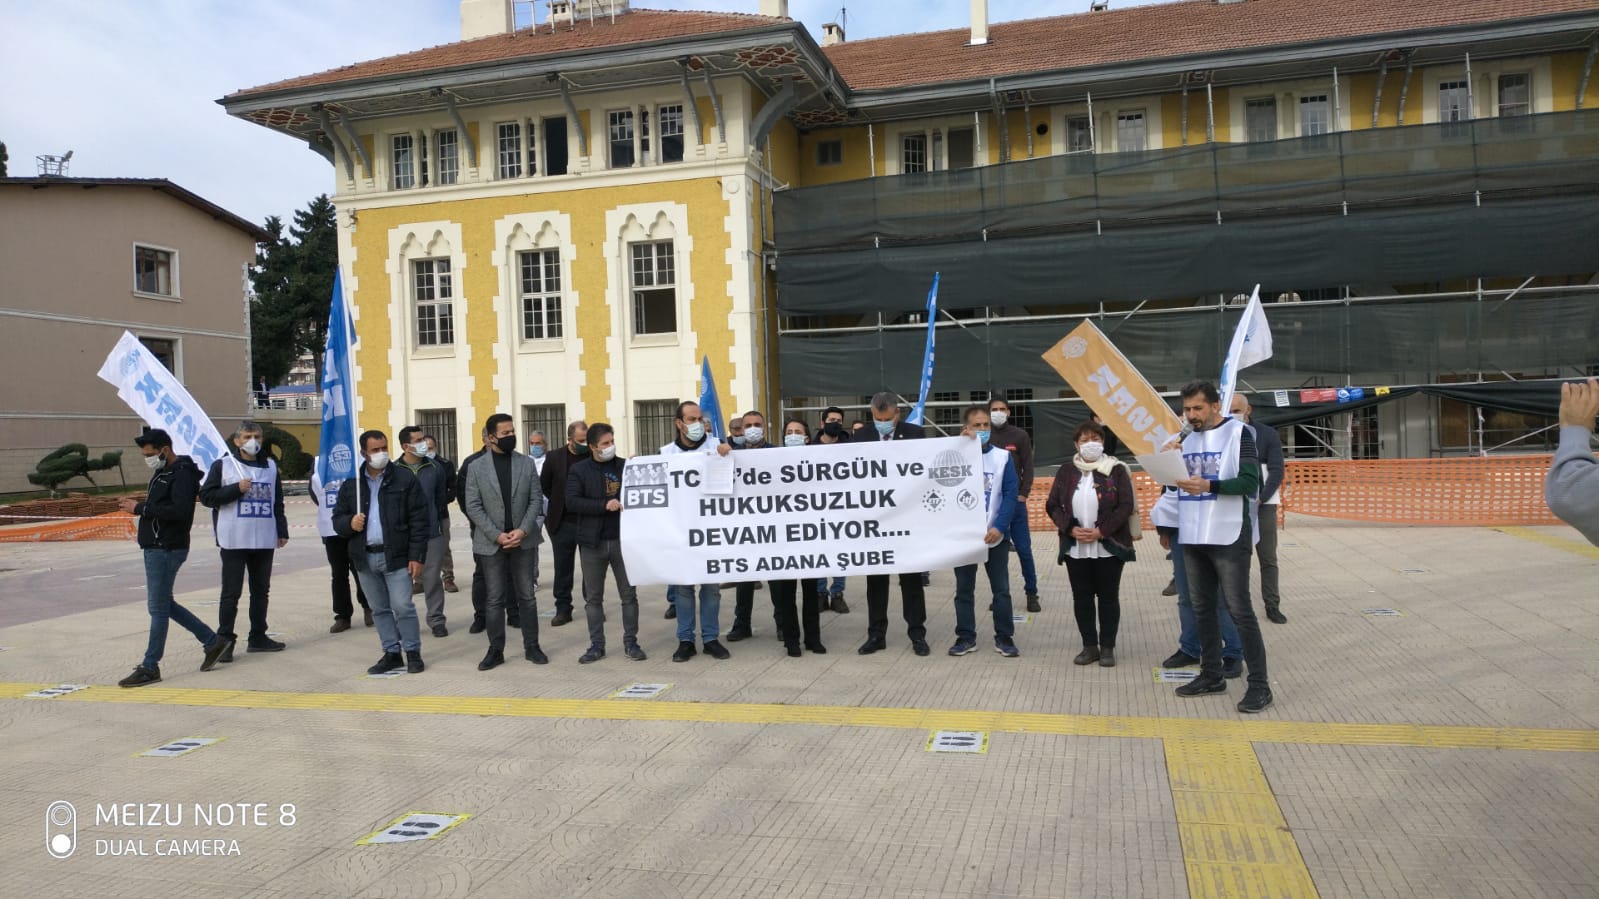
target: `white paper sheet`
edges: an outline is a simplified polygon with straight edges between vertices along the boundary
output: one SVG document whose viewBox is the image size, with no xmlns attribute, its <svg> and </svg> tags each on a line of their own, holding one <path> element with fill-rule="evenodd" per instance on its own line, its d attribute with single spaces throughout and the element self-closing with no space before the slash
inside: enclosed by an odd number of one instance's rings
<svg viewBox="0 0 1599 899">
<path fill-rule="evenodd" d="M 1175 486 L 1178 480 L 1187 478 L 1189 474 L 1181 452 L 1176 450 L 1150 454 L 1139 454 L 1134 457 L 1146 472 L 1158 483 L 1165 486 Z"/>
<path fill-rule="evenodd" d="M 735 453 L 730 452 L 726 455 L 706 454 L 702 476 L 701 491 L 707 495 L 726 496 L 734 494 L 735 468 Z"/>
</svg>

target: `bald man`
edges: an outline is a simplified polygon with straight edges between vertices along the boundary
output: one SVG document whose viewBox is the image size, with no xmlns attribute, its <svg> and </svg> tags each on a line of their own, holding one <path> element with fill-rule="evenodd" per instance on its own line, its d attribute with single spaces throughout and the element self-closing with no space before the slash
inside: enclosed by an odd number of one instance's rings
<svg viewBox="0 0 1599 899">
<path fill-rule="evenodd" d="M 1265 425 L 1256 426 L 1252 419 L 1252 406 L 1243 394 L 1234 394 L 1230 410 L 1233 416 L 1251 425 L 1254 432 L 1263 481 L 1259 497 L 1260 512 L 1258 516 L 1259 536 L 1256 551 L 1260 568 L 1262 597 L 1268 620 L 1279 625 L 1287 622 L 1286 616 L 1280 611 L 1279 570 L 1277 554 L 1278 540 L 1278 510 L 1285 473 L 1285 463 L 1281 441 L 1276 429 Z"/>
</svg>

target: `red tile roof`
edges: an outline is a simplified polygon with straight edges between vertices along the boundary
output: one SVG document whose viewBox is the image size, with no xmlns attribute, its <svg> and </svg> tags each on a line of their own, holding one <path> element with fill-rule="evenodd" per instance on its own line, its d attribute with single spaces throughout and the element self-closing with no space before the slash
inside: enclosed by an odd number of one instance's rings
<svg viewBox="0 0 1599 899">
<path fill-rule="evenodd" d="M 991 24 L 988 45 L 969 46 L 969 28 L 851 41 L 824 50 L 852 90 L 884 89 L 986 78 L 1370 35 L 1495 22 L 1599 9 L 1599 0 L 1249 0 L 1222 4 L 1211 0 L 1185 0 L 1181 2 Z"/>
<path fill-rule="evenodd" d="M 738 13 L 634 9 L 616 16 L 614 23 L 609 17 L 562 26 L 551 32 L 548 25 L 439 46 L 355 64 L 242 90 L 228 96 L 230 100 L 255 94 L 375 78 L 451 69 L 481 64 L 535 59 L 541 56 L 616 47 L 748 29 L 792 21 L 788 19 Z"/>
</svg>

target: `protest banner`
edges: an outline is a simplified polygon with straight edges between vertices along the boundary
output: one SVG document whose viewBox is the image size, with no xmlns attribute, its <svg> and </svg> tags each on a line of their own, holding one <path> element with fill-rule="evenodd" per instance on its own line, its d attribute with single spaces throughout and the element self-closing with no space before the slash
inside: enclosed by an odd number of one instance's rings
<svg viewBox="0 0 1599 899">
<path fill-rule="evenodd" d="M 736 470 L 732 495 L 714 495 L 702 489 L 702 472 L 715 458 L 698 453 L 628 459 L 622 485 L 621 543 L 630 581 L 636 585 L 674 584 L 853 576 L 945 570 L 987 559 L 984 473 L 978 441 L 963 437 L 753 450 L 732 453 Z"/>
<path fill-rule="evenodd" d="M 1119 436 L 1133 453 L 1154 453 L 1159 451 L 1182 429 L 1181 421 L 1169 405 L 1126 358 L 1092 322 L 1086 320 L 1044 354 L 1044 358 L 1070 385 L 1109 429 Z"/>
</svg>

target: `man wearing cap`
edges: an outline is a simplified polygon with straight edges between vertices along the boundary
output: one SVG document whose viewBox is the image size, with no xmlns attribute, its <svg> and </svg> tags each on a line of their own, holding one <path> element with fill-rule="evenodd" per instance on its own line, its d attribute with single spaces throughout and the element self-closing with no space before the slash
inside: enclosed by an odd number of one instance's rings
<svg viewBox="0 0 1599 899">
<path fill-rule="evenodd" d="M 137 687 L 161 681 L 159 663 L 164 654 L 169 621 L 175 621 L 195 636 L 204 649 L 201 671 L 210 671 L 233 641 L 218 634 L 174 599 L 172 591 L 176 576 L 189 554 L 191 531 L 200 478 L 199 469 L 188 456 L 174 453 L 171 438 L 165 430 L 153 429 L 135 438 L 147 465 L 154 470 L 143 502 L 130 497 L 118 501 L 120 510 L 138 517 L 137 538 L 144 557 L 148 609 L 151 619 L 149 639 L 144 659 L 118 686 Z"/>
</svg>

